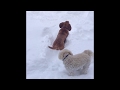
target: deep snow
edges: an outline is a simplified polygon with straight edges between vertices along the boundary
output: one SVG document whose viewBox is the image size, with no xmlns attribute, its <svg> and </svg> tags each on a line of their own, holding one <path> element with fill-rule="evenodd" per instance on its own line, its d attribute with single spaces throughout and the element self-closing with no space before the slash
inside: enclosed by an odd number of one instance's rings
<svg viewBox="0 0 120 90">
<path fill-rule="evenodd" d="M 26 34 L 26 50 L 26 79 L 94 79 L 94 58 L 93 58 L 90 66 L 88 72 L 88 74 L 84 75 L 77 75 L 76 73 L 76 76 L 68 76 L 65 68 L 62 61 L 58 59 L 58 54 L 60 50 L 53 50 L 48 48 L 48 46 L 52 46 L 53 43 L 60 29 L 58 24 L 67 20 L 69 21 L 72 27 L 72 29 L 69 33 L 69 35 L 67 38 L 66 45 L 65 43 L 65 48 L 71 50 L 73 54 L 81 53 L 82 52 L 86 49 L 89 49 L 93 51 L 94 53 L 94 12 L 92 11 L 27 11 L 26 14 L 26 23 L 27 27 Z"/>
</svg>

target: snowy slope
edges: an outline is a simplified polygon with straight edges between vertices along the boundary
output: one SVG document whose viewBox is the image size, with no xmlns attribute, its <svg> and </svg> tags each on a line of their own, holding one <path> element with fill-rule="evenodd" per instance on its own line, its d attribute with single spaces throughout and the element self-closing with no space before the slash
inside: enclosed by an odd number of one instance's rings
<svg viewBox="0 0 120 90">
<path fill-rule="evenodd" d="M 27 11 L 26 14 L 26 23 L 27 27 L 26 34 L 26 58 L 26 78 L 29 79 L 94 79 L 94 58 L 92 61 L 88 71 L 88 74 L 84 75 L 77 75 L 76 73 L 76 76 L 69 76 L 66 74 L 67 72 L 64 66 L 62 61 L 58 59 L 58 56 L 59 50 L 53 50 L 48 48 L 48 46 L 52 46 L 53 43 L 57 35 L 60 28 L 59 27 L 59 23 L 68 20 L 70 23 L 72 27 L 72 29 L 69 33 L 69 35 L 67 38 L 66 45 L 65 43 L 65 48 L 70 50 L 75 54 L 83 52 L 85 49 L 89 49 L 93 51 L 94 53 L 94 12 L 92 11 L 38 11 Z"/>
</svg>

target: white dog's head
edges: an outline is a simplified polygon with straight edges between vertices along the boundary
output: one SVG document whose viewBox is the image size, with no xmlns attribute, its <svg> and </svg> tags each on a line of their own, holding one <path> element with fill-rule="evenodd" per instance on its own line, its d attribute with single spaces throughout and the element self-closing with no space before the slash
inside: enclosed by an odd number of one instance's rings
<svg viewBox="0 0 120 90">
<path fill-rule="evenodd" d="M 64 50 L 61 50 L 58 56 L 58 58 L 62 60 L 68 55 L 73 55 L 71 51 L 67 49 L 62 49 Z"/>
<path fill-rule="evenodd" d="M 84 53 L 90 55 L 88 56 L 93 56 L 93 52 L 90 50 L 84 50 L 83 54 Z"/>
</svg>

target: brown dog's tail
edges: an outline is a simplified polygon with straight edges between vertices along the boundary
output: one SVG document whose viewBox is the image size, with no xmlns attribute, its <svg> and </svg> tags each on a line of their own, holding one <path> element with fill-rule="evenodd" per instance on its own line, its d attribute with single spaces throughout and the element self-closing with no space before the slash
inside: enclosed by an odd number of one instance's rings
<svg viewBox="0 0 120 90">
<path fill-rule="evenodd" d="M 55 49 L 53 47 L 47 46 L 51 49 Z"/>
</svg>

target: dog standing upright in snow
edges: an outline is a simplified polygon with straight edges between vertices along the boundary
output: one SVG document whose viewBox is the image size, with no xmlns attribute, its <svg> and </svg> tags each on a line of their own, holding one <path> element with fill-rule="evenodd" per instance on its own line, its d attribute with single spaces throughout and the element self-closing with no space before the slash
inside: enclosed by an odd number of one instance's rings
<svg viewBox="0 0 120 90">
<path fill-rule="evenodd" d="M 71 31 L 71 24 L 70 26 L 69 21 L 66 21 L 61 23 L 60 22 L 59 27 L 62 29 L 60 29 L 56 39 L 53 44 L 53 47 L 47 46 L 52 49 L 60 50 L 64 49 L 64 45 L 67 37 L 69 34 L 70 29 Z"/>
<path fill-rule="evenodd" d="M 69 73 L 69 75 L 74 75 L 74 71 L 80 71 L 80 74 L 87 74 L 87 71 L 89 67 L 91 60 L 92 55 L 93 57 L 93 52 L 90 50 L 85 50 L 81 53 L 79 54 L 73 55 L 71 51 L 66 49 L 64 49 L 59 53 L 58 58 L 62 60 L 64 65 L 66 69 Z"/>
</svg>

